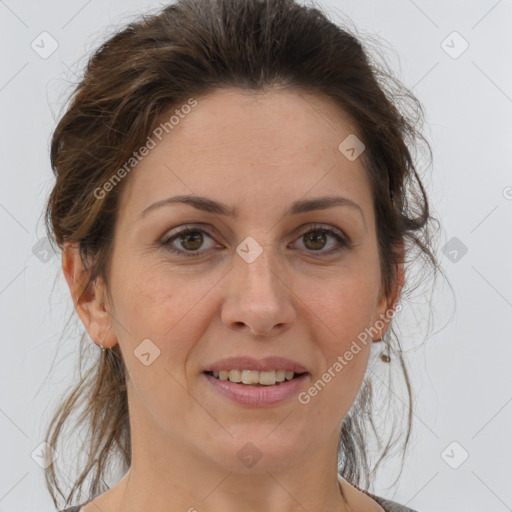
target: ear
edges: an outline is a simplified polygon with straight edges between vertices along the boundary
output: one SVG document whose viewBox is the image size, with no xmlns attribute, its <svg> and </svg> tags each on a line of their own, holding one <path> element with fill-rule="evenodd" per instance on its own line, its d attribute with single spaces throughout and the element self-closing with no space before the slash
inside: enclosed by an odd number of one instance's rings
<svg viewBox="0 0 512 512">
<path fill-rule="evenodd" d="M 404 247 L 403 244 L 400 248 L 400 257 L 399 262 L 395 266 L 395 285 L 392 293 L 388 296 L 383 295 L 380 299 L 378 305 L 378 319 L 375 319 L 374 325 L 380 320 L 384 325 L 381 332 L 383 338 L 389 327 L 390 321 L 395 313 L 395 309 L 403 287 L 405 278 L 404 260 L 405 254 Z M 377 342 L 381 340 L 373 340 Z"/>
<path fill-rule="evenodd" d="M 80 255 L 78 243 L 68 243 L 64 244 L 62 252 L 62 268 L 77 312 L 89 335 L 96 344 L 108 348 L 117 344 L 111 316 L 105 307 L 106 295 L 106 289 L 104 283 L 99 277 L 84 291 L 89 273 L 83 266 Z"/>
</svg>

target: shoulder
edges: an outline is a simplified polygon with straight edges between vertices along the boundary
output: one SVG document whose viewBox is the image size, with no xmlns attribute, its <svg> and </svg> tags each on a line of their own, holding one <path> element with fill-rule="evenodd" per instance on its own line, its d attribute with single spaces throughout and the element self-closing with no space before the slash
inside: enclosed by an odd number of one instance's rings
<svg viewBox="0 0 512 512">
<path fill-rule="evenodd" d="M 368 493 L 379 505 L 380 505 L 384 508 L 385 512 L 418 512 L 412 509 L 393 501 L 385 499 L 381 497 Z"/>
<path fill-rule="evenodd" d="M 360 510 L 376 512 L 377 510 L 380 512 L 418 512 L 414 510 L 393 501 L 375 495 L 370 492 L 351 483 L 339 475 L 338 477 L 340 485 L 348 500 L 351 507 Z"/>
<path fill-rule="evenodd" d="M 361 489 L 360 489 L 363 493 L 370 497 L 374 500 L 380 505 L 384 508 L 385 512 L 418 512 L 415 510 L 407 507 L 398 503 L 375 495 Z M 79 512 L 83 505 L 78 506 L 74 506 L 60 511 L 58 512 Z"/>
</svg>

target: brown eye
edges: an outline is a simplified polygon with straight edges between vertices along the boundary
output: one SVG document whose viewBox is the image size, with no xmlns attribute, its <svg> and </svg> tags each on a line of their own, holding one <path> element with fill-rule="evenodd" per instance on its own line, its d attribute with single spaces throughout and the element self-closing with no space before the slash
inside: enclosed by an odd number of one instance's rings
<svg viewBox="0 0 512 512">
<path fill-rule="evenodd" d="M 324 232 L 316 231 L 311 231 L 303 236 L 306 247 L 313 250 L 317 250 L 321 249 L 325 246 L 327 237 Z"/>
<path fill-rule="evenodd" d="M 206 238 L 213 239 L 207 232 L 202 229 L 191 226 L 187 226 L 167 237 L 161 243 L 167 250 L 178 255 L 194 257 L 201 256 L 213 247 L 207 247 L 202 249 Z M 306 252 L 314 252 L 327 255 L 350 247 L 350 243 L 340 234 L 332 229 L 327 228 L 320 226 L 313 226 L 298 239 L 302 241 Z M 324 250 L 326 246 L 329 246 L 329 239 L 333 240 L 330 250 Z"/>
<path fill-rule="evenodd" d="M 194 232 L 182 234 L 180 235 L 179 240 L 182 245 L 185 249 L 191 250 L 195 250 L 199 249 L 202 243 L 202 238 L 203 240 L 202 234 L 198 231 L 194 231 Z"/>
<path fill-rule="evenodd" d="M 170 252 L 186 256 L 191 256 L 193 257 L 202 255 L 208 248 L 203 251 L 199 250 L 204 243 L 205 237 L 212 239 L 212 237 L 202 229 L 190 227 L 182 229 L 171 236 L 162 241 L 161 245 L 166 247 Z M 173 244 L 179 244 L 178 248 Z"/>
<path fill-rule="evenodd" d="M 314 227 L 303 234 L 300 240 L 302 240 L 304 245 L 308 252 L 315 252 L 326 253 L 326 254 L 349 247 L 349 243 L 339 234 L 333 230 L 321 227 Z M 334 246 L 335 248 L 331 250 L 323 250 L 328 244 L 329 237 L 336 241 L 330 247 Z"/>
</svg>

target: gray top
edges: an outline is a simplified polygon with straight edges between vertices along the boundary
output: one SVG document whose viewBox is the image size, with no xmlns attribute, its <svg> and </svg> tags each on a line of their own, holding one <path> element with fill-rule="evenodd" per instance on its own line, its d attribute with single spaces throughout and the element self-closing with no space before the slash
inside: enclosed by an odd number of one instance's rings
<svg viewBox="0 0 512 512">
<path fill-rule="evenodd" d="M 386 512 L 418 512 L 415 510 L 407 507 L 396 502 L 385 499 L 368 493 L 366 493 L 382 506 Z"/>
<path fill-rule="evenodd" d="M 418 512 L 393 501 L 388 500 L 374 495 L 361 489 L 359 490 L 369 496 L 373 499 L 380 505 L 384 508 L 385 512 Z M 79 512 L 81 507 L 86 503 L 78 506 L 71 507 L 58 512 Z"/>
</svg>

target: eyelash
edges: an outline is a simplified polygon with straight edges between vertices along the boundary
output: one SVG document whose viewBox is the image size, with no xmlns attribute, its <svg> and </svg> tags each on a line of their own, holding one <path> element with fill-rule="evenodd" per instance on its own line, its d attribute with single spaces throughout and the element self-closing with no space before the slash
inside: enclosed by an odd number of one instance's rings
<svg viewBox="0 0 512 512">
<path fill-rule="evenodd" d="M 201 233 L 205 234 L 211 238 L 213 238 L 206 230 L 192 226 L 187 226 L 169 237 L 165 237 L 159 245 L 164 246 L 172 253 L 188 257 L 200 257 L 204 251 L 186 251 L 173 248 L 170 244 L 176 239 L 186 234 Z M 331 229 L 316 225 L 314 225 L 309 227 L 307 231 L 303 232 L 300 238 L 311 232 L 317 232 L 329 235 L 333 237 L 337 242 L 341 246 L 336 249 L 332 249 L 326 252 L 321 250 L 317 251 L 310 250 L 306 252 L 324 254 L 328 255 L 351 247 L 351 243 L 344 238 L 335 231 Z"/>
</svg>

